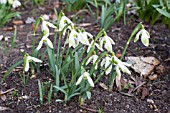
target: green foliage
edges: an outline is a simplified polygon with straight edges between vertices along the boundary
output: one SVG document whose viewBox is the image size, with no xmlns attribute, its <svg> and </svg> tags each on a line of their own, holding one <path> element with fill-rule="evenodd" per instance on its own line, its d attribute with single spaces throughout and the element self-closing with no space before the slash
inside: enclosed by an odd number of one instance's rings
<svg viewBox="0 0 170 113">
<path fill-rule="evenodd" d="M 167 24 L 168 24 L 170 28 L 170 1 L 170 0 L 136 0 L 138 1 L 133 1 L 133 2 L 135 5 L 137 9 L 138 14 L 141 19 L 145 21 L 149 21 L 153 24 L 157 21 L 162 20 L 162 23 Z"/>
<path fill-rule="evenodd" d="M 12 8 L 10 4 L 0 4 L 0 27 L 2 27 L 7 23 L 14 17 L 22 18 L 20 16 L 20 14 L 21 13 L 17 12 L 11 10 Z"/>
<path fill-rule="evenodd" d="M 44 4 L 45 0 L 32 0 L 34 4 L 35 5 L 39 6 Z"/>
<path fill-rule="evenodd" d="M 108 30 L 115 21 L 119 21 L 122 15 L 123 16 L 124 14 L 124 18 L 125 20 L 126 8 L 125 10 L 126 4 L 126 0 L 122 0 L 120 3 L 116 2 L 114 4 L 107 6 L 108 5 L 104 6 L 104 5 L 102 6 L 101 19 L 101 28 L 106 29 L 104 30 Z M 127 20 L 123 21 L 126 22 L 126 21 Z"/>
</svg>

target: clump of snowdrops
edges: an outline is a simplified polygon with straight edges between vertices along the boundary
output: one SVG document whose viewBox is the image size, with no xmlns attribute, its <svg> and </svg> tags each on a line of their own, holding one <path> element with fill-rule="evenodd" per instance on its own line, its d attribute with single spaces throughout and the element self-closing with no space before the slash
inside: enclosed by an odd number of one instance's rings
<svg viewBox="0 0 170 113">
<path fill-rule="evenodd" d="M 17 13 L 14 9 L 15 9 L 20 6 L 21 6 L 21 4 L 19 0 L 0 0 L 0 15 L 1 13 L 0 18 L 0 27 L 2 27 L 14 17 L 19 17 L 20 19 L 20 15 L 18 11 Z"/>
<path fill-rule="evenodd" d="M 150 39 L 149 33 L 145 30 L 143 25 L 140 22 L 133 31 L 127 43 L 120 59 L 115 56 L 113 49 L 115 43 L 112 38 L 107 35 L 106 31 L 102 30 L 95 36 L 81 28 L 75 27 L 74 23 L 61 12 L 58 16 L 58 19 L 55 25 L 45 20 L 40 16 L 36 22 L 34 33 L 37 27 L 41 22 L 41 30 L 42 34 L 38 45 L 35 45 L 32 56 L 26 53 L 23 60 L 18 62 L 18 63 L 13 65 L 14 68 L 24 62 L 23 74 L 28 76 L 30 65 L 32 70 L 36 69 L 39 70 L 40 68 L 40 63 L 44 63 L 43 58 L 46 53 L 48 57 L 48 63 L 49 69 L 48 67 L 50 73 L 53 78 L 52 82 L 47 81 L 42 83 L 39 79 L 38 84 L 40 96 L 40 103 L 44 103 L 43 96 L 47 94 L 48 96 L 48 102 L 50 102 L 52 97 L 56 99 L 56 102 L 66 102 L 70 100 L 73 96 L 79 96 L 79 101 L 82 105 L 86 99 L 90 99 L 92 94 L 91 93 L 91 89 L 99 82 L 100 78 L 104 75 L 110 77 L 109 85 L 111 90 L 115 80 L 116 87 L 121 87 L 121 79 L 122 73 L 132 74 L 128 68 L 131 65 L 122 61 L 127 49 L 130 42 L 136 33 L 137 33 L 136 37 L 134 41 L 136 42 L 141 37 L 142 42 L 145 46 L 149 46 L 149 37 Z M 55 29 L 54 38 L 52 42 L 49 38 L 50 34 L 50 28 Z M 62 92 L 64 95 L 64 97 L 60 99 L 57 98 L 59 93 L 57 92 Z M 45 45 L 46 49 L 42 54 L 39 50 Z M 3 80 L 5 79 L 12 69 L 11 67 L 10 69 L 5 75 Z M 63 44 L 60 40 L 64 40 Z M 58 49 L 55 51 L 56 47 Z"/>
</svg>

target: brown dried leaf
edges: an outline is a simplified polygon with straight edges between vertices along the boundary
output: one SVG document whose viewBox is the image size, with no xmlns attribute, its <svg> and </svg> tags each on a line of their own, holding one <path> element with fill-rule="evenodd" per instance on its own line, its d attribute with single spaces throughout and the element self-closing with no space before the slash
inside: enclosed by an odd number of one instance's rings
<svg viewBox="0 0 170 113">
<path fill-rule="evenodd" d="M 0 98 L 4 101 L 7 99 L 3 91 L 1 89 L 0 91 Z"/>
<path fill-rule="evenodd" d="M 132 69 L 134 69 L 134 71 L 146 77 L 152 73 L 154 69 L 160 62 L 154 57 L 129 57 L 125 58 L 128 59 L 126 60 L 132 63 Z"/>
<path fill-rule="evenodd" d="M 117 56 L 115 57 L 119 58 L 123 55 L 118 53 L 114 55 Z"/>
<path fill-rule="evenodd" d="M 11 22 L 15 25 L 23 25 L 24 22 L 21 20 L 18 20 Z"/>
<path fill-rule="evenodd" d="M 14 31 L 15 28 L 13 27 L 6 27 L 8 28 L 4 28 L 1 30 L 6 31 Z"/>
<path fill-rule="evenodd" d="M 147 77 L 151 80 L 156 80 L 158 76 L 157 74 L 154 74 Z"/>
<path fill-rule="evenodd" d="M 99 86 L 105 90 L 108 90 L 108 87 L 103 83 L 99 83 Z"/>
<path fill-rule="evenodd" d="M 149 92 L 147 88 L 143 88 L 142 93 L 142 95 L 141 99 L 144 100 L 149 94 Z"/>
</svg>

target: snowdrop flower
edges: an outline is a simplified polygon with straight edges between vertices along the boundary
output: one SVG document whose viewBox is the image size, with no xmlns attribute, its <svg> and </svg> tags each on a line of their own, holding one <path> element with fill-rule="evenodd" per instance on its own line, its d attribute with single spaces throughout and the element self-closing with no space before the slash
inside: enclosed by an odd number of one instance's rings
<svg viewBox="0 0 170 113">
<path fill-rule="evenodd" d="M 85 32 L 80 32 L 79 34 L 79 38 L 78 36 L 80 42 L 85 45 L 89 45 L 90 44 L 89 41 L 88 37 L 91 38 L 93 38 L 93 35 L 89 34 L 91 33 Z"/>
<path fill-rule="evenodd" d="M 137 33 L 135 38 L 134 41 L 135 42 L 137 42 L 138 41 L 140 36 L 141 36 L 141 40 L 142 42 L 145 46 L 149 46 L 149 40 L 150 36 L 148 32 L 143 28 L 144 29 L 142 29 Z"/>
<path fill-rule="evenodd" d="M 68 39 L 69 47 L 73 46 L 71 47 L 75 48 L 79 43 L 79 40 L 78 39 L 79 35 L 77 31 L 73 29 L 73 31 L 72 29 Z"/>
<path fill-rule="evenodd" d="M 64 27 L 68 24 L 71 24 L 71 26 L 66 27 L 71 30 L 73 29 L 71 28 L 75 26 L 74 25 L 70 19 L 65 16 L 62 16 L 60 21 L 59 24 L 59 31 L 62 31 Z M 65 35 L 66 29 L 65 29 L 63 33 L 63 35 Z"/>
<path fill-rule="evenodd" d="M 46 43 L 49 47 L 53 49 L 53 44 L 48 37 L 48 35 L 47 37 L 46 35 L 42 37 L 41 41 L 40 41 L 38 46 L 37 46 L 36 50 L 38 50 L 42 47 L 43 43 Z"/>
<path fill-rule="evenodd" d="M 6 4 L 7 2 L 7 0 L 0 0 L 1 5 L 2 4 Z"/>
<path fill-rule="evenodd" d="M 51 23 L 47 21 L 45 21 L 42 17 L 42 20 L 41 31 L 45 34 L 43 35 L 48 37 L 50 32 L 49 33 L 49 29 L 48 26 L 55 29 L 56 28 L 58 28 L 56 26 Z"/>
<path fill-rule="evenodd" d="M 101 62 L 101 66 L 102 68 L 104 64 L 105 65 L 105 69 L 110 65 L 110 67 L 106 70 L 105 74 L 107 75 L 111 72 L 112 68 L 112 64 L 111 66 L 110 63 L 112 63 L 112 57 L 107 56 L 107 57 L 104 58 Z"/>
<path fill-rule="evenodd" d="M 93 64 L 94 65 L 98 58 L 98 56 L 97 55 L 93 55 L 90 57 L 89 58 L 86 63 L 87 66 L 92 60 Z M 97 69 L 98 63 L 98 61 L 95 66 L 95 69 Z"/>
<path fill-rule="evenodd" d="M 87 80 L 90 85 L 90 86 L 94 87 L 94 83 L 90 76 L 91 75 L 87 72 L 84 72 L 78 79 L 76 83 L 76 85 L 81 84 L 79 83 L 83 80 L 81 79 L 87 79 Z"/>
<path fill-rule="evenodd" d="M 87 53 L 88 53 L 92 47 L 97 47 L 99 50 L 100 48 L 98 44 L 94 42 L 94 41 L 93 39 L 89 45 L 88 44 Z"/>
<path fill-rule="evenodd" d="M 102 52 L 103 50 L 102 48 L 103 46 L 104 43 L 104 48 L 108 51 L 112 53 L 112 45 L 116 44 L 115 43 L 110 37 L 105 34 L 105 36 L 100 38 L 99 42 L 100 41 L 99 47 Z"/>
<path fill-rule="evenodd" d="M 17 7 L 21 6 L 21 5 L 20 1 L 16 0 L 14 0 L 14 1 L 12 5 L 13 8 L 17 8 Z"/>
<path fill-rule="evenodd" d="M 4 36 L 2 35 L 0 35 L 0 42 L 2 40 Z"/>
<path fill-rule="evenodd" d="M 24 69 L 26 73 L 29 69 L 29 62 L 33 62 L 31 61 L 42 63 L 42 61 L 41 60 L 34 57 L 32 57 L 27 54 L 24 56 Z"/>
<path fill-rule="evenodd" d="M 117 72 L 116 81 L 116 85 L 119 86 L 121 77 L 121 75 L 120 68 L 122 72 L 129 74 L 131 74 L 131 73 L 127 67 L 125 66 L 131 66 L 131 65 L 125 62 L 123 62 L 120 60 L 115 56 L 114 57 L 114 61 L 116 62 L 115 66 L 116 64 L 116 74 Z"/>
</svg>

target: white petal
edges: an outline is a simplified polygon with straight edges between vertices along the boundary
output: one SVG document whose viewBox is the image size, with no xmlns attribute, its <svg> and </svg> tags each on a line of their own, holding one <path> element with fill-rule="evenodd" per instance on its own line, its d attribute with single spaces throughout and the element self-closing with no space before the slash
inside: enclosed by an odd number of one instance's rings
<svg viewBox="0 0 170 113">
<path fill-rule="evenodd" d="M 49 28 L 47 26 L 47 22 L 46 21 L 42 21 L 41 28 L 41 30 L 42 32 L 47 30 L 48 32 L 49 30 Z"/>
<path fill-rule="evenodd" d="M 7 0 L 0 0 L 1 5 L 2 4 L 6 4 L 7 2 Z"/>
<path fill-rule="evenodd" d="M 130 67 L 131 65 L 131 64 L 124 62 L 121 63 L 124 65 Z"/>
<path fill-rule="evenodd" d="M 93 81 L 89 75 L 89 72 L 86 76 L 87 79 L 90 85 L 90 86 L 94 87 L 94 85 Z M 86 71 L 85 73 L 87 73 Z"/>
<path fill-rule="evenodd" d="M 62 16 L 59 24 L 59 31 L 63 31 L 62 30 L 67 24 L 71 24 L 72 28 L 74 25 L 70 19 L 65 16 Z M 71 31 L 71 27 L 69 26 L 68 27 Z M 66 20 L 66 24 L 65 22 Z M 65 29 L 65 31 L 66 31 L 66 30 Z"/>
<path fill-rule="evenodd" d="M 121 64 L 118 64 L 119 68 L 120 67 L 122 71 L 128 74 L 132 74 L 131 73 L 127 67 Z"/>
<path fill-rule="evenodd" d="M 17 7 L 21 6 L 21 5 L 20 1 L 16 0 L 14 0 L 14 1 L 12 5 L 13 8 L 17 8 Z"/>
<path fill-rule="evenodd" d="M 56 26 L 51 23 L 46 21 L 46 24 L 52 28 L 58 28 Z"/>
<path fill-rule="evenodd" d="M 104 46 L 107 51 L 112 52 L 112 44 L 108 41 L 106 41 L 105 46 Z"/>
<path fill-rule="evenodd" d="M 85 45 L 89 45 L 89 43 L 88 38 L 86 34 L 80 32 L 78 38 L 81 43 Z"/>
<path fill-rule="evenodd" d="M 39 43 L 38 47 L 35 49 L 38 50 L 42 47 L 43 43 L 43 39 L 44 41 L 43 37 Z"/>
<path fill-rule="evenodd" d="M 88 37 L 93 38 L 93 35 L 87 32 L 84 32 L 82 33 Z"/>
<path fill-rule="evenodd" d="M 106 60 L 105 57 L 101 62 L 100 66 L 103 67 L 104 63 L 105 65 Z"/>
<path fill-rule="evenodd" d="M 91 45 L 89 45 L 87 49 L 87 54 L 90 50 L 91 48 Z"/>
<path fill-rule="evenodd" d="M 112 44 L 114 45 L 116 43 L 108 36 L 104 38 L 108 38 L 105 40 L 107 40 Z"/>
<path fill-rule="evenodd" d="M 73 36 L 70 36 L 68 40 L 69 46 L 69 47 L 73 46 L 74 49 L 76 46 L 76 44 Z"/>
<path fill-rule="evenodd" d="M 86 63 L 87 66 L 93 58 L 92 56 L 90 57 L 89 58 Z"/>
<path fill-rule="evenodd" d="M 92 58 L 93 56 L 93 64 L 97 61 L 98 57 L 97 55 L 93 55 Z"/>
<path fill-rule="evenodd" d="M 79 42 L 76 42 L 78 34 L 75 30 L 72 30 L 69 37 L 68 41 L 69 45 L 69 47 L 73 46 L 73 48 L 75 48 Z"/>
<path fill-rule="evenodd" d="M 121 77 L 121 73 L 119 69 L 119 66 L 117 64 L 116 68 L 116 72 L 118 77 Z"/>
<path fill-rule="evenodd" d="M 76 84 L 76 85 L 80 84 L 80 83 L 82 80 L 84 76 L 82 74 L 77 81 Z"/>
<path fill-rule="evenodd" d="M 112 60 L 110 57 L 106 57 L 105 68 L 105 69 L 110 65 L 110 67 L 106 70 L 105 74 L 106 73 L 107 76 L 111 71 L 112 69 L 112 67 L 113 66 L 109 64 L 113 61 Z"/>
<path fill-rule="evenodd" d="M 134 42 L 137 42 L 138 41 L 140 36 L 142 33 L 141 29 L 136 35 L 135 40 L 134 38 Z"/>
<path fill-rule="evenodd" d="M 31 57 L 31 61 L 32 59 L 35 63 L 36 62 L 42 63 L 43 62 L 39 59 L 34 57 Z"/>
<path fill-rule="evenodd" d="M 26 73 L 29 69 L 29 56 L 26 57 L 25 69 L 24 69 Z"/>
<path fill-rule="evenodd" d="M 150 37 L 145 33 L 147 32 L 144 32 L 141 37 L 141 39 L 142 43 L 146 46 L 149 46 L 149 39 Z"/>
<path fill-rule="evenodd" d="M 46 37 L 47 44 L 49 47 L 53 49 L 53 43 L 47 38 Z"/>
</svg>

